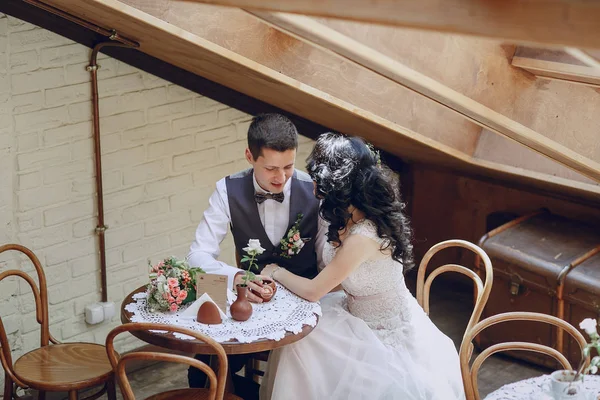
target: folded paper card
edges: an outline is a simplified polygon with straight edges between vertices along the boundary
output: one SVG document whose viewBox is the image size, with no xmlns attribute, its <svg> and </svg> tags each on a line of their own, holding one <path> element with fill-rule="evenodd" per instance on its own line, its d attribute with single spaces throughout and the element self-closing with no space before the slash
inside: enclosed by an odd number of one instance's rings
<svg viewBox="0 0 600 400">
<path fill-rule="evenodd" d="M 205 293 L 188 307 L 184 312 L 180 314 L 180 318 L 187 319 L 196 319 L 200 307 L 204 302 L 209 301 L 216 305 L 216 304 L 208 294 Z M 217 308 L 222 320 L 228 319 L 225 313 L 219 309 L 218 305 Z"/>
<path fill-rule="evenodd" d="M 226 312 L 227 310 L 227 296 L 228 278 L 226 275 L 210 274 L 198 274 L 196 278 L 196 283 L 197 297 L 199 298 L 203 293 L 207 293 L 215 303 L 219 307 L 221 311 Z"/>
</svg>

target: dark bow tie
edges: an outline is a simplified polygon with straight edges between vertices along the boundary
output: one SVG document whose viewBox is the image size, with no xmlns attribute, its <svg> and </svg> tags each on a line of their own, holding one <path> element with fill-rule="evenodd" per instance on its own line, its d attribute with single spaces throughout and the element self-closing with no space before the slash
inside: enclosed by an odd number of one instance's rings
<svg viewBox="0 0 600 400">
<path fill-rule="evenodd" d="M 272 199 L 280 203 L 284 202 L 284 193 L 255 193 L 254 198 L 255 196 L 255 200 L 258 204 L 262 204 L 265 200 L 270 199 Z"/>
</svg>

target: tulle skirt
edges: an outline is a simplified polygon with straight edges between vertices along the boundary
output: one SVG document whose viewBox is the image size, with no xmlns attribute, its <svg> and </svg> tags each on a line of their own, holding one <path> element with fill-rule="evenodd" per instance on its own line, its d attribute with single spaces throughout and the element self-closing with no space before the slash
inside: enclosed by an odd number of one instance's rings
<svg viewBox="0 0 600 400">
<path fill-rule="evenodd" d="M 261 400 L 336 400 L 396 399 L 409 400 L 453 400 L 465 398 L 462 383 L 458 355 L 453 342 L 432 323 L 412 296 L 410 297 L 411 319 L 402 329 L 401 340 L 393 345 L 384 345 L 377 333 L 368 326 L 365 321 L 350 314 L 344 304 L 345 294 L 338 292 L 327 295 L 321 302 L 323 314 L 316 328 L 308 336 L 297 342 L 272 352 L 261 388 Z"/>
</svg>

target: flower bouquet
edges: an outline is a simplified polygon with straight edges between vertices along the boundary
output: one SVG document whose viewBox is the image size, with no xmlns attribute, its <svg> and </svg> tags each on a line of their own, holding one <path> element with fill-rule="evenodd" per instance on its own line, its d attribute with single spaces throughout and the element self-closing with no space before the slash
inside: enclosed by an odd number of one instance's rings
<svg viewBox="0 0 600 400">
<path fill-rule="evenodd" d="M 172 256 L 161 261 L 157 264 L 153 266 L 149 259 L 148 263 L 150 270 L 149 278 L 150 282 L 147 287 L 147 302 L 148 308 L 152 311 L 178 311 L 181 306 L 196 300 L 196 273 L 205 273 L 201 268 L 197 267 L 191 268 L 186 260 L 182 261 Z"/>
</svg>

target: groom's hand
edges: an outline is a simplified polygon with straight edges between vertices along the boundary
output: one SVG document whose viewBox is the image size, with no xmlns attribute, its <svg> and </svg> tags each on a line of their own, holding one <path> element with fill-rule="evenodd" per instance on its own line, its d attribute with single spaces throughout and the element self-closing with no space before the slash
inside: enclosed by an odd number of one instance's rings
<svg viewBox="0 0 600 400">
<path fill-rule="evenodd" d="M 256 303 L 262 303 L 263 299 L 257 295 L 252 292 L 261 293 L 263 292 L 262 284 L 258 284 L 264 279 L 268 279 L 268 277 L 260 275 L 256 275 L 255 278 L 257 282 L 249 281 L 248 284 L 248 288 L 252 289 L 247 291 L 247 297 L 249 301 Z M 240 272 L 235 275 L 234 280 L 234 287 L 239 284 L 244 284 L 243 280 L 244 272 Z"/>
</svg>

